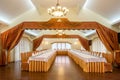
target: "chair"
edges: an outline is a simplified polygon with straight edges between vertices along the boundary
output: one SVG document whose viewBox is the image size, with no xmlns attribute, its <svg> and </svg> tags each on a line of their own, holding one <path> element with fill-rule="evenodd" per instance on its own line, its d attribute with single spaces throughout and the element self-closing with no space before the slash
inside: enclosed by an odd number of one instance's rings
<svg viewBox="0 0 120 80">
<path fill-rule="evenodd" d="M 31 52 L 26 52 L 28 53 L 21 53 L 21 70 L 25 70 L 28 71 L 29 70 L 29 66 L 28 62 L 27 62 L 29 58 L 32 54 Z"/>
<path fill-rule="evenodd" d="M 112 64 L 110 63 L 105 63 L 104 66 L 104 71 L 107 72 L 112 72 Z"/>
<path fill-rule="evenodd" d="M 27 62 L 23 62 L 22 64 L 21 62 L 21 70 L 23 70 L 28 71 L 29 69 L 29 64 Z"/>
</svg>

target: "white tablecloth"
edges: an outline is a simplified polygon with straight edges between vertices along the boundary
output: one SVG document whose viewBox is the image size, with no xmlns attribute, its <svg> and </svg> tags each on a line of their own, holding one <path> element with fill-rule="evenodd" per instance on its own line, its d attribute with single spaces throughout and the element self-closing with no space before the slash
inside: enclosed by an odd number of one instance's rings
<svg viewBox="0 0 120 80">
<path fill-rule="evenodd" d="M 39 61 L 43 61 L 47 62 L 55 53 L 56 55 L 55 51 L 56 52 L 55 50 L 51 50 L 43 52 L 31 57 L 29 57 L 29 61 L 32 60 Z"/>
<path fill-rule="evenodd" d="M 86 62 L 107 62 L 105 58 L 96 56 L 94 56 L 85 52 L 81 52 L 76 50 L 70 50 L 69 53 L 70 51 L 73 55 L 78 56 L 78 57 Z"/>
</svg>

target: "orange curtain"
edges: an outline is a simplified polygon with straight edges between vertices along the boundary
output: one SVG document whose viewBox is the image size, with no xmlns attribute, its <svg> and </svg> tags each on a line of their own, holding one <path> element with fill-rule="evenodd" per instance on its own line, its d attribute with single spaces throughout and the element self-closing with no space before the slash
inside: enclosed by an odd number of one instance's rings
<svg viewBox="0 0 120 80">
<path fill-rule="evenodd" d="M 71 22 L 66 19 L 62 18 L 64 19 L 61 19 L 61 23 L 60 21 L 59 23 L 57 18 L 54 18 L 46 22 L 24 22 L 7 31 L 1 34 L 1 38 L 2 50 L 1 49 L 2 55 L 2 64 L 5 64 L 6 62 L 6 52 L 9 53 L 12 48 L 18 43 L 25 29 L 51 29 L 49 30 L 53 29 L 68 30 L 72 30 L 70 29 L 74 30 L 87 29 L 94 29 L 96 30 L 99 37 L 103 43 L 109 51 L 114 52 L 115 50 L 119 50 L 119 45 L 118 41 L 117 32 L 114 31 L 109 29 L 106 27 L 96 22 Z M 117 60 L 118 59 L 120 62 L 120 55 L 117 56 L 117 57 L 119 56 L 119 58 L 117 58 L 116 57 L 116 62 Z M 40 42 L 42 40 L 41 38 Z M 84 44 L 86 43 L 84 42 L 83 42 Z M 37 44 L 38 43 L 34 44 L 37 45 Z M 85 48 L 87 49 L 86 46 Z"/>
<path fill-rule="evenodd" d="M 108 50 L 112 53 L 113 53 L 113 56 L 116 55 L 114 58 L 114 60 L 118 65 L 120 62 L 120 55 L 116 53 L 114 53 L 118 50 L 119 50 L 118 36 L 118 33 L 112 30 L 105 27 L 102 27 L 104 26 L 99 24 L 98 27 L 99 25 L 99 29 L 97 29 L 97 33 L 99 37 L 107 49 Z"/>
<path fill-rule="evenodd" d="M 2 51 L 1 49 L 2 57 L 2 65 L 8 64 L 6 63 L 10 61 L 10 50 L 12 49 L 17 45 L 21 38 L 24 32 L 24 31 L 21 26 L 23 25 L 21 24 L 19 24 L 19 25 L 11 29 L 10 29 L 7 31 L 1 34 L 1 41 L 2 45 L 1 43 L 2 47 Z"/>
<path fill-rule="evenodd" d="M 33 40 L 33 51 L 34 51 L 38 48 L 41 43 L 43 39 L 43 36 L 42 36 L 38 38 Z"/>
<path fill-rule="evenodd" d="M 2 45 L 1 40 L 1 32 L 0 35 L 0 66 L 2 63 L 2 56 L 1 49 L 2 51 L 2 47 L 1 43 Z"/>
<path fill-rule="evenodd" d="M 103 43 L 110 52 L 114 52 L 115 50 L 119 50 L 118 36 L 117 32 L 114 31 L 105 27 L 102 27 L 104 26 L 99 24 L 98 27 L 99 25 L 99 29 L 96 30 L 99 37 Z"/>
<path fill-rule="evenodd" d="M 79 40 L 84 48 L 89 51 L 90 51 L 89 40 L 83 38 L 79 36 Z"/>
</svg>

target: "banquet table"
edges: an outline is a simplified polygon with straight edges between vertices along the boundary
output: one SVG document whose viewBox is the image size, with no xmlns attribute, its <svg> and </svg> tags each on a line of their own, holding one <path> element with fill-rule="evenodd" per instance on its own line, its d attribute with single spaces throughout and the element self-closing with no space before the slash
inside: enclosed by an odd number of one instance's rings
<svg viewBox="0 0 120 80">
<path fill-rule="evenodd" d="M 95 72 L 104 73 L 105 72 L 104 69 L 104 63 L 106 63 L 107 62 L 105 58 L 91 55 L 90 53 L 82 52 L 75 50 L 70 50 L 68 53 L 69 56 L 84 70 L 82 71 L 89 72 Z"/>
<path fill-rule="evenodd" d="M 29 71 L 32 72 L 47 72 L 52 64 L 56 56 L 56 51 L 54 50 L 49 50 L 51 51 L 44 52 L 44 53 L 33 56 L 30 57 L 28 61 L 29 65 Z"/>
</svg>

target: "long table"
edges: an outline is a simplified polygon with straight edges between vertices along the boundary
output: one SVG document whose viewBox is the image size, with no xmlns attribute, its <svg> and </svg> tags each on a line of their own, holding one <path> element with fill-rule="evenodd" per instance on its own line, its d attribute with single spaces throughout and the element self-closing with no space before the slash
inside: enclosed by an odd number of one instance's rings
<svg viewBox="0 0 120 80">
<path fill-rule="evenodd" d="M 57 55 L 67 55 L 68 51 L 69 50 L 57 50 L 56 53 L 57 51 Z"/>
<path fill-rule="evenodd" d="M 91 54 L 82 52 L 75 50 L 70 50 L 68 53 L 69 56 L 84 70 L 82 71 L 89 72 L 95 72 L 104 73 L 105 72 L 104 67 L 104 63 L 106 63 L 107 62 L 105 58 L 96 56 L 92 56 Z"/>
<path fill-rule="evenodd" d="M 52 50 L 50 51 L 45 52 L 41 54 L 40 54 L 30 57 L 28 61 L 29 65 L 29 71 L 32 72 L 39 72 L 37 71 L 42 72 L 47 72 L 49 69 L 56 56 L 56 51 Z"/>
</svg>

